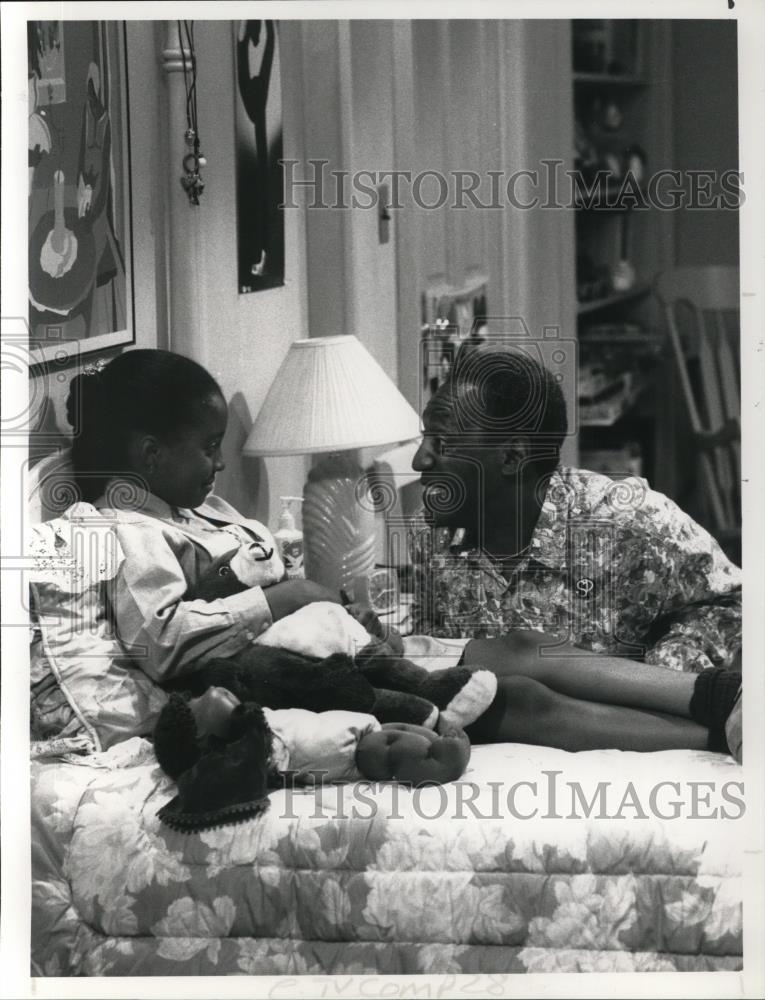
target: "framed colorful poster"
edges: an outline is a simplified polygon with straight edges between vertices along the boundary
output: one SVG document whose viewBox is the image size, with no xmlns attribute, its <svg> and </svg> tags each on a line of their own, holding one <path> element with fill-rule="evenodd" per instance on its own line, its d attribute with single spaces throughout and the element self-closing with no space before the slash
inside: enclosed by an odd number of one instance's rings
<svg viewBox="0 0 765 1000">
<path fill-rule="evenodd" d="M 235 140 L 236 158 L 238 286 L 241 294 L 283 285 L 285 248 L 283 209 L 279 207 L 283 200 L 282 139 L 282 105 L 280 56 L 277 22 L 269 20 L 235 21 Z"/>
<path fill-rule="evenodd" d="M 28 262 L 30 344 L 34 358 L 42 362 L 68 355 L 80 355 L 134 342 L 130 143 L 125 24 L 113 21 L 31 21 L 27 24 L 29 121 L 28 129 L 29 179 L 29 229 Z"/>
</svg>

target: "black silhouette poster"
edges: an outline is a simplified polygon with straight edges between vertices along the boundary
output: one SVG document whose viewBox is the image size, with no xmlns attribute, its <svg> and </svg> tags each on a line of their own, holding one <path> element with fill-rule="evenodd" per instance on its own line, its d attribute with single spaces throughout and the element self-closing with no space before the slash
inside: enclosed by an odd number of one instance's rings
<svg viewBox="0 0 765 1000">
<path fill-rule="evenodd" d="M 235 111 L 238 265 L 238 285 L 241 294 L 284 285 L 284 221 L 282 208 L 283 174 L 279 161 L 282 157 L 282 112 L 280 66 L 277 22 L 269 20 L 239 21 L 235 26 L 236 63 Z"/>
</svg>

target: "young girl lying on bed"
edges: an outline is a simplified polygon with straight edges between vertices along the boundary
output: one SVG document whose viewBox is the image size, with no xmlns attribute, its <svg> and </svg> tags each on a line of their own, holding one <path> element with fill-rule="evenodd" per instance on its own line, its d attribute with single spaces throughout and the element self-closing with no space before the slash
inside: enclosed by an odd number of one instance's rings
<svg viewBox="0 0 765 1000">
<path fill-rule="evenodd" d="M 146 673 L 159 682 L 166 682 L 212 658 L 225 658 L 246 647 L 275 621 L 314 601 L 340 601 L 340 597 L 307 580 L 284 580 L 284 569 L 267 527 L 244 517 L 212 491 L 216 474 L 224 468 L 221 449 L 227 421 L 227 406 L 217 381 L 202 367 L 185 357 L 161 350 L 134 350 L 117 357 L 99 371 L 74 377 L 67 408 L 75 431 L 72 455 L 80 496 L 113 518 L 125 558 L 109 594 L 119 636 Z M 714 669 L 695 676 L 611 659 L 566 661 L 562 647 L 553 661 L 534 656 L 542 635 L 472 643 L 465 654 L 468 665 L 484 663 L 496 671 L 500 682 L 494 703 L 468 731 L 476 742 L 508 741 L 539 743 L 574 751 L 607 747 L 645 751 L 680 748 L 728 750 L 723 731 L 740 686 L 740 675 Z M 248 590 L 212 603 L 184 600 L 184 596 L 215 559 L 232 550 L 232 542 L 248 552 Z M 528 642 L 531 655 L 518 655 L 518 639 Z"/>
</svg>

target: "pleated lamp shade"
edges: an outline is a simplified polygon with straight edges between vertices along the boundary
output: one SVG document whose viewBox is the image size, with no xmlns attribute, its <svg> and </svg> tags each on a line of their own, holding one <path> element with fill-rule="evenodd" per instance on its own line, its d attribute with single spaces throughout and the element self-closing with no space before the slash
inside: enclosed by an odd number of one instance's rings
<svg viewBox="0 0 765 1000">
<path fill-rule="evenodd" d="M 348 450 L 410 440 L 420 434 L 419 417 L 378 363 L 352 334 L 299 340 L 292 343 L 261 408 L 243 449 L 244 454 L 261 456 L 300 454 Z"/>
</svg>

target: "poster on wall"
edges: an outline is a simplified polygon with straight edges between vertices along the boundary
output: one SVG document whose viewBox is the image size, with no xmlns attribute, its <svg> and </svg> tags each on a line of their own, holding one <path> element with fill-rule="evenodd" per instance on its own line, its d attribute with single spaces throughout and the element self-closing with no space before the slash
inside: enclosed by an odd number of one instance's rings
<svg viewBox="0 0 765 1000">
<path fill-rule="evenodd" d="M 235 122 L 238 285 L 241 294 L 284 285 L 284 216 L 280 206 L 283 191 L 282 152 L 282 104 L 278 25 L 269 19 L 235 22 Z"/>
<path fill-rule="evenodd" d="M 36 360 L 43 362 L 134 342 L 130 168 L 126 39 L 124 23 L 100 21 L 31 21 L 27 23 L 28 71 L 28 189 L 29 225 L 28 262 L 30 347 Z"/>
</svg>

